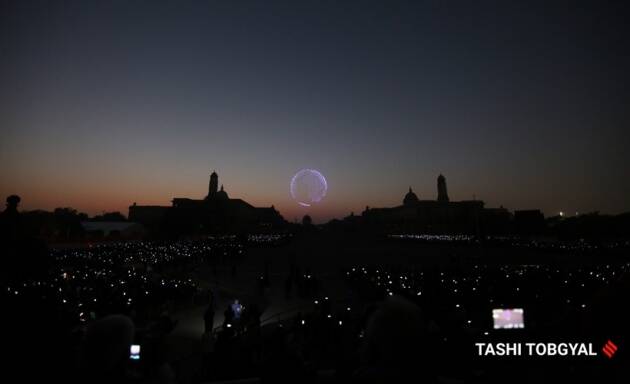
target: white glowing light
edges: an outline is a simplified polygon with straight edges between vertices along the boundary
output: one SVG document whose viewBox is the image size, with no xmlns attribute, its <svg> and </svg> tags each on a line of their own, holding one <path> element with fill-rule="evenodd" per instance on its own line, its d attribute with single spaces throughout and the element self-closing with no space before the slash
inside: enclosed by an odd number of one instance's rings
<svg viewBox="0 0 630 384">
<path fill-rule="evenodd" d="M 294 200 L 300 205 L 305 207 L 309 207 L 314 204 L 319 203 L 326 195 L 328 187 L 325 177 L 318 171 L 314 169 L 302 169 L 293 176 L 290 183 L 290 193 Z"/>
</svg>

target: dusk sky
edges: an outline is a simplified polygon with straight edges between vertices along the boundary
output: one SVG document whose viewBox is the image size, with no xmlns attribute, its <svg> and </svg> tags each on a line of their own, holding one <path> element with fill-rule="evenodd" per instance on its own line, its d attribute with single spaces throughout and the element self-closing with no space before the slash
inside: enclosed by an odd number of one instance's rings
<svg viewBox="0 0 630 384">
<path fill-rule="evenodd" d="M 595 211 L 617 213 L 630 210 L 629 140 L 630 96 L 630 51 L 627 2 L 531 1 L 379 1 L 171 1 L 0 1 L 0 196 L 19 194 L 23 210 L 69 207 L 91 214 L 126 210 L 131 203 L 169 205 L 173 197 L 204 198 L 210 173 L 215 169 L 228 194 L 258 206 L 274 206 L 290 222 L 308 212 L 318 223 L 371 207 L 400 205 L 410 185 L 421 199 L 436 199 L 436 176 L 446 175 L 450 200 L 482 199 L 488 208 L 502 205 L 510 210 L 540 208 L 547 215 Z M 294 173 L 303 168 L 316 168 L 327 177 L 329 192 L 321 204 L 306 209 L 291 199 L 288 185 Z"/>
</svg>

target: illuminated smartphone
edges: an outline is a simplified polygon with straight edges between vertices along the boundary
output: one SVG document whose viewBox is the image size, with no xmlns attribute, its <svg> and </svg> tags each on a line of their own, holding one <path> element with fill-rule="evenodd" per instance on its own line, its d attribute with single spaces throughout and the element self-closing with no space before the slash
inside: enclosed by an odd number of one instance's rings
<svg viewBox="0 0 630 384">
<path fill-rule="evenodd" d="M 135 360 L 139 360 L 140 358 L 140 345 L 134 344 L 133 343 L 130 347 L 130 359 Z"/>
<path fill-rule="evenodd" d="M 492 313 L 494 325 L 494 329 L 524 329 L 524 310 L 521 308 L 514 308 L 512 309 L 493 309 Z"/>
</svg>

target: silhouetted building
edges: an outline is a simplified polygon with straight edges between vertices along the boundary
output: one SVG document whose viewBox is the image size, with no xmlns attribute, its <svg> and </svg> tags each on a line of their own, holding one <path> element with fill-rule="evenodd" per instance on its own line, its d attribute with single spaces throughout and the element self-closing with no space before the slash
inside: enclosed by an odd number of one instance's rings
<svg viewBox="0 0 630 384">
<path fill-rule="evenodd" d="M 482 212 L 480 223 L 482 234 L 497 234 L 504 235 L 509 234 L 513 231 L 512 220 L 512 214 L 507 209 L 502 206 L 498 208 L 484 208 Z"/>
<path fill-rule="evenodd" d="M 440 175 L 438 179 L 438 200 L 420 200 L 410 187 L 403 199 L 403 205 L 389 208 L 368 208 L 361 214 L 368 226 L 381 228 L 387 232 L 400 232 L 459 233 L 477 233 L 479 228 L 479 219 L 484 206 L 483 202 L 477 200 L 450 202 L 446 192 L 446 184 L 444 176 Z"/>
<path fill-rule="evenodd" d="M 80 223 L 87 235 L 92 238 L 105 238 L 109 237 L 114 238 L 122 238 L 127 239 L 142 236 L 145 231 L 144 227 L 140 224 L 136 222 L 120 221 L 113 222 L 111 221 L 84 221 Z"/>
<path fill-rule="evenodd" d="M 214 170 L 210 176 L 209 187 L 208 194 L 206 198 L 207 199 L 211 199 L 215 197 L 217 193 L 218 185 L 218 176 L 217 174 Z M 223 191 L 223 186 L 222 189 Z"/>
<path fill-rule="evenodd" d="M 162 222 L 171 208 L 167 206 L 162 206 L 148 205 L 146 206 L 138 205 L 134 202 L 132 206 L 129 207 L 129 211 L 128 220 L 133 222 L 137 222 L 152 227 Z"/>
<path fill-rule="evenodd" d="M 503 208 L 497 208 L 489 210 L 484 208 L 484 202 L 479 200 L 472 200 L 451 202 L 447 194 L 446 179 L 442 174 L 437 179 L 437 200 L 420 200 L 411 187 L 403 199 L 402 205 L 389 208 L 372 208 L 366 207 L 362 214 L 363 224 L 374 229 L 389 232 L 463 233 L 482 234 L 486 223 L 487 218 L 492 221 L 488 228 L 504 229 L 509 227 L 510 215 L 508 211 Z"/>
<path fill-rule="evenodd" d="M 515 229 L 518 234 L 526 235 L 539 234 L 543 233 L 545 229 L 545 221 L 543 213 L 539 210 L 535 209 L 533 210 L 519 210 L 514 212 L 514 223 Z"/>
<path fill-rule="evenodd" d="M 437 182 L 438 195 L 437 200 L 441 202 L 449 202 L 449 198 L 447 192 L 446 179 L 441 173 L 438 177 Z"/>
<path fill-rule="evenodd" d="M 406 206 L 414 206 L 419 203 L 419 200 L 416 194 L 413 192 L 411 187 L 409 187 L 409 191 L 408 192 L 405 196 L 403 200 L 403 205 Z"/>
<path fill-rule="evenodd" d="M 210 177 L 208 195 L 203 199 L 173 198 L 171 207 L 157 206 L 141 206 L 135 204 L 129 207 L 129 220 L 143 224 L 150 228 L 159 227 L 164 230 L 177 233 L 194 233 L 251 230 L 262 230 L 284 225 L 285 221 L 274 207 L 255 207 L 240 199 L 234 199 L 229 197 L 223 186 L 218 190 L 218 174 L 214 171 Z"/>
</svg>

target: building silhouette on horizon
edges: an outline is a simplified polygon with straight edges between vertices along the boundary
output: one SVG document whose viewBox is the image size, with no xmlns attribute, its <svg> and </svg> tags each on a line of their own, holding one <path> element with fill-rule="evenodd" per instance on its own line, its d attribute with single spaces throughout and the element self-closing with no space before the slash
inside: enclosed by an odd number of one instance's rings
<svg viewBox="0 0 630 384">
<path fill-rule="evenodd" d="M 438 233 L 466 233 L 477 234 L 487 231 L 500 231 L 501 227 L 509 223 L 511 216 L 508 210 L 502 207 L 498 208 L 484 208 L 485 203 L 478 199 L 458 201 L 450 201 L 448 196 L 446 179 L 441 173 L 437 179 L 437 198 L 433 200 L 420 200 L 410 187 L 402 201 L 402 205 L 393 207 L 375 208 L 366 207 L 360 216 L 363 225 L 388 232 L 415 232 Z"/>
<path fill-rule="evenodd" d="M 222 184 L 219 190 L 218 175 L 214 170 L 210 176 L 207 195 L 202 199 L 196 199 L 176 197 L 172 199 L 172 206 L 146 206 L 134 204 L 129 207 L 129 220 L 143 224 L 149 228 L 164 230 L 168 232 L 180 234 L 195 233 L 206 233 L 251 230 L 263 230 L 277 228 L 287 223 L 273 205 L 269 207 L 255 207 L 241 199 L 229 197 Z"/>
</svg>

